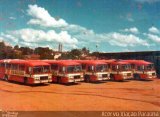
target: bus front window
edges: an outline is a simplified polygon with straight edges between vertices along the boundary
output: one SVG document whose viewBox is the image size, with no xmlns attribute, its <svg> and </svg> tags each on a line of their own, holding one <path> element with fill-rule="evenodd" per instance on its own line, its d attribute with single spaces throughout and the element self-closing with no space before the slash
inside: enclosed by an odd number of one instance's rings
<svg viewBox="0 0 160 117">
<path fill-rule="evenodd" d="M 49 73 L 50 71 L 50 67 L 48 66 L 44 66 L 44 73 Z"/>
<path fill-rule="evenodd" d="M 75 68 L 76 73 L 77 72 L 81 72 L 82 71 L 82 67 L 80 65 L 76 65 Z"/>
<path fill-rule="evenodd" d="M 144 65 L 140 66 L 137 66 L 137 70 L 139 71 L 143 71 L 144 69 Z"/>
<path fill-rule="evenodd" d="M 154 69 L 154 65 L 152 64 L 148 64 L 150 65 L 145 66 L 145 70 L 153 70 Z"/>
<path fill-rule="evenodd" d="M 96 68 L 97 73 L 98 72 L 102 72 L 106 71 L 108 67 L 106 66 L 108 65 L 99 64 L 101 65 L 97 65 Z"/>
<path fill-rule="evenodd" d="M 78 72 L 82 71 L 82 67 L 79 65 L 75 65 L 77 66 L 67 66 L 67 72 L 69 73 Z"/>
<path fill-rule="evenodd" d="M 34 74 L 43 73 L 43 67 L 41 66 L 35 66 L 37 67 L 33 67 L 33 72 Z"/>
<path fill-rule="evenodd" d="M 122 71 L 126 71 L 131 69 L 131 65 L 129 65 L 125 64 L 127 65 L 122 65 L 121 68 Z"/>
</svg>

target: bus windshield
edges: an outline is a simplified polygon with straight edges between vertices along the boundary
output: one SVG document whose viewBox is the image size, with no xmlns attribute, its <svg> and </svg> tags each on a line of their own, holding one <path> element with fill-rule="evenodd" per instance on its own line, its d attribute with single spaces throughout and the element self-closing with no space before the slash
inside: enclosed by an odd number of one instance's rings
<svg viewBox="0 0 160 117">
<path fill-rule="evenodd" d="M 33 73 L 36 74 L 42 73 L 46 73 L 50 72 L 50 67 L 48 66 L 36 66 L 34 67 L 33 68 Z"/>
<path fill-rule="evenodd" d="M 98 72 L 102 72 L 107 71 L 108 67 L 107 65 L 103 64 L 98 64 L 100 65 L 96 65 L 96 71 Z"/>
<path fill-rule="evenodd" d="M 153 70 L 154 68 L 154 64 L 150 64 L 144 67 L 146 68 L 143 69 L 148 70 Z"/>
<path fill-rule="evenodd" d="M 121 69 L 122 71 L 126 71 L 131 69 L 131 65 L 127 64 L 123 65 L 122 64 Z"/>
<path fill-rule="evenodd" d="M 81 72 L 82 71 L 82 67 L 79 65 L 73 65 L 71 66 L 67 66 L 67 72 L 70 73 L 77 72 Z"/>
</svg>

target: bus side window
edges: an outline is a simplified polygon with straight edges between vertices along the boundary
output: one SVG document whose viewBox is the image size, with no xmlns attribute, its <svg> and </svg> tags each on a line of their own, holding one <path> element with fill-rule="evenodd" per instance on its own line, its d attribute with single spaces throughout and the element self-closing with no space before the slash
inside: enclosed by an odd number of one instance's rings
<svg viewBox="0 0 160 117">
<path fill-rule="evenodd" d="M 85 70 L 86 68 L 86 64 L 82 64 L 82 69 Z"/>
<path fill-rule="evenodd" d="M 116 71 L 114 70 L 116 70 L 116 66 L 114 65 L 112 65 L 112 70 Z"/>
<path fill-rule="evenodd" d="M 3 63 L 1 63 L 1 68 L 4 68 L 5 66 L 5 64 Z"/>
<path fill-rule="evenodd" d="M 51 70 L 58 70 L 58 65 L 56 64 L 52 64 L 51 66 Z"/>
<path fill-rule="evenodd" d="M 11 64 L 7 63 L 9 64 L 6 64 L 6 68 L 9 69 L 11 69 Z"/>
<path fill-rule="evenodd" d="M 59 72 L 64 73 L 65 71 L 65 67 L 64 66 L 60 66 L 59 71 Z"/>
<path fill-rule="evenodd" d="M 93 71 L 94 70 L 94 66 L 90 65 L 89 67 L 88 65 L 88 71 Z"/>
<path fill-rule="evenodd" d="M 0 68 L 2 68 L 2 63 L 0 63 Z"/>
<path fill-rule="evenodd" d="M 140 66 L 137 66 L 137 70 L 141 71 L 142 70 Z"/>
<path fill-rule="evenodd" d="M 18 70 L 18 65 L 16 64 L 12 64 L 12 70 Z"/>
<path fill-rule="evenodd" d="M 23 65 L 19 65 L 19 71 L 24 71 L 25 70 L 25 66 Z"/>
<path fill-rule="evenodd" d="M 62 66 L 59 67 L 59 72 L 62 72 Z"/>
<path fill-rule="evenodd" d="M 26 72 L 27 74 L 31 74 L 32 70 L 32 68 L 30 67 L 26 67 Z"/>
</svg>

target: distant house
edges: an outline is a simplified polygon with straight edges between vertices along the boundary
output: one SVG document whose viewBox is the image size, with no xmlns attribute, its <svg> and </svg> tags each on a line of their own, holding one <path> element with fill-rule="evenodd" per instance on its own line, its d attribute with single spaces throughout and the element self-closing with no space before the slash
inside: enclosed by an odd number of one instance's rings
<svg viewBox="0 0 160 117">
<path fill-rule="evenodd" d="M 55 60 L 59 58 L 60 56 L 61 58 L 62 53 L 61 52 L 57 52 L 56 54 L 55 52 L 54 58 Z"/>
</svg>

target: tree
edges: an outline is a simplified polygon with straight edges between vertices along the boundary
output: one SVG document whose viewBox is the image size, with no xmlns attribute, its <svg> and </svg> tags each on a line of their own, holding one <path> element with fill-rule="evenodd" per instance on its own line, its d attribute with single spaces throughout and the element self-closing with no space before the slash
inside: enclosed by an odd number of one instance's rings
<svg viewBox="0 0 160 117">
<path fill-rule="evenodd" d="M 17 45 L 15 45 L 14 48 L 15 50 L 19 50 L 19 46 Z"/>
<path fill-rule="evenodd" d="M 72 49 L 70 53 L 75 59 L 79 59 L 82 53 L 81 50 L 77 49 Z"/>
<path fill-rule="evenodd" d="M 28 47 L 20 47 L 19 50 L 22 51 L 23 56 L 24 55 L 28 55 L 33 54 L 33 49 L 32 49 Z"/>
<path fill-rule="evenodd" d="M 41 47 L 37 47 L 37 49 L 36 47 L 34 52 L 39 55 L 40 55 L 40 59 L 54 59 L 53 51 L 47 47 L 45 48 Z"/>
<path fill-rule="evenodd" d="M 89 53 L 89 49 L 88 49 L 85 47 L 82 48 L 82 53 L 86 55 L 90 54 Z"/>
</svg>

